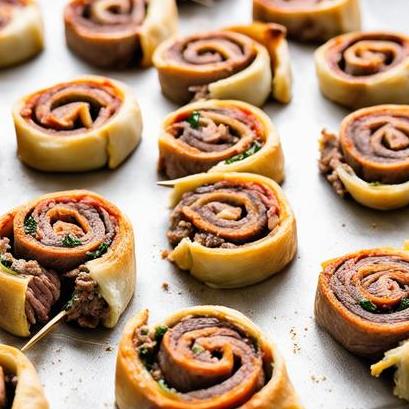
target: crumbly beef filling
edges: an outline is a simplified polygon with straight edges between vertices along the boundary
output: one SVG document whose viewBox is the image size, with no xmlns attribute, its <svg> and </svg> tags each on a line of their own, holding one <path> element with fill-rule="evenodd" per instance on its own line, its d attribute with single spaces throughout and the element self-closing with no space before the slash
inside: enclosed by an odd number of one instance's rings
<svg viewBox="0 0 409 409">
<path fill-rule="evenodd" d="M 320 172 L 324 175 L 335 191 L 339 196 L 343 197 L 348 194 L 344 185 L 338 176 L 336 169 L 341 163 L 345 163 L 343 154 L 337 136 L 324 130 L 322 133 L 319 166 Z"/>
<path fill-rule="evenodd" d="M 13 404 L 17 382 L 17 376 L 9 373 L 0 365 L 0 409 L 11 409 Z"/>
<path fill-rule="evenodd" d="M 51 270 L 47 270 L 40 266 L 38 262 L 34 260 L 15 259 L 11 251 L 10 238 L 4 237 L 0 239 L 0 259 L 3 266 L 15 273 L 30 277 L 26 295 L 26 303 L 25 310 L 28 322 L 32 325 L 49 321 L 52 307 L 60 300 L 62 287 L 59 275 L 55 272 Z M 68 312 L 67 317 L 67 321 L 76 321 L 81 327 L 94 328 L 98 326 L 100 322 L 106 318 L 109 310 L 109 306 L 99 293 L 98 288 L 98 284 L 90 277 L 88 269 L 83 265 L 62 275 L 63 283 L 66 283 L 69 288 L 73 288 L 74 295 L 66 307 Z"/>
<path fill-rule="evenodd" d="M 98 288 L 98 284 L 90 277 L 88 269 L 83 265 L 65 275 L 64 277 L 74 281 L 74 296 L 67 306 L 68 313 L 67 318 L 68 321 L 76 321 L 81 327 L 90 328 L 96 328 L 107 316 L 109 311 L 109 307 L 107 303 L 99 293 Z"/>
</svg>

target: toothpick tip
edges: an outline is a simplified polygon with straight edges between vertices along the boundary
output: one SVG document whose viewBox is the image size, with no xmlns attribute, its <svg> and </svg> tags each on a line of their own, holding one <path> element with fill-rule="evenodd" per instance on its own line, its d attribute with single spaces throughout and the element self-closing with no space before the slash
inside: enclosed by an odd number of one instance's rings
<svg viewBox="0 0 409 409">
<path fill-rule="evenodd" d="M 24 352 L 28 351 L 31 348 L 49 333 L 56 326 L 62 321 L 67 314 L 67 310 L 64 310 L 59 313 L 42 328 L 21 348 L 21 351 Z"/>
</svg>

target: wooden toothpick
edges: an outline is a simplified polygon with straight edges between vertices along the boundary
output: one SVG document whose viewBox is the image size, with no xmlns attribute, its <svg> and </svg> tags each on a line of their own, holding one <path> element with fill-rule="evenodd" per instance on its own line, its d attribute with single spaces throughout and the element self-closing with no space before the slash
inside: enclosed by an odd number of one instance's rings
<svg viewBox="0 0 409 409">
<path fill-rule="evenodd" d="M 65 309 L 58 314 L 50 321 L 36 334 L 29 340 L 27 344 L 24 345 L 21 349 L 22 352 L 26 352 L 28 350 L 43 338 L 50 332 L 52 331 L 54 327 L 58 325 L 64 318 L 67 314 L 68 313 Z"/>
<path fill-rule="evenodd" d="M 159 181 L 158 180 L 157 185 L 167 187 L 173 187 L 175 185 L 175 181 Z"/>
</svg>

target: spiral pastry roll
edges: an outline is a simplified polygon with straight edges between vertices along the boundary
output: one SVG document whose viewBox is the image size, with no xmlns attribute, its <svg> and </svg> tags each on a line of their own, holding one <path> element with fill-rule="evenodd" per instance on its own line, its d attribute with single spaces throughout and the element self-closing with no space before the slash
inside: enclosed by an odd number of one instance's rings
<svg viewBox="0 0 409 409">
<path fill-rule="evenodd" d="M 326 41 L 335 36 L 348 32 L 361 30 L 361 22 L 359 0 L 253 0 L 253 19 L 258 21 L 279 23 L 287 28 L 289 37 L 293 39 L 305 42 L 321 42 Z"/>
<path fill-rule="evenodd" d="M 100 324 L 110 328 L 116 325 L 117 321 L 132 297 L 135 284 L 135 261 L 133 232 L 129 221 L 115 206 L 100 196 L 88 191 L 75 190 L 71 191 L 48 194 L 19 207 L 0 218 L 0 312 L 0 327 L 17 336 L 28 336 L 32 325 L 45 323 L 50 319 L 53 307 L 66 308 L 68 320 L 75 321 L 81 326 L 92 328 Z"/>
<path fill-rule="evenodd" d="M 11 66 L 25 61 L 37 55 L 43 48 L 43 28 L 41 14 L 36 0 L 0 0 L 0 68 Z"/>
<path fill-rule="evenodd" d="M 167 234 L 169 242 L 174 249 L 168 255 L 168 259 L 176 264 L 180 269 L 189 271 L 196 278 L 212 287 L 221 288 L 237 288 L 257 283 L 282 270 L 294 257 L 297 244 L 295 218 L 279 186 L 272 180 L 262 176 L 245 173 L 226 173 L 212 172 L 205 174 L 200 174 L 161 184 L 175 187 L 171 196 L 171 208 L 170 227 Z"/>
<path fill-rule="evenodd" d="M 371 250 L 363 250 L 323 263 L 323 270 L 320 275 L 316 297 L 315 308 L 315 314 L 317 322 L 348 350 L 359 355 L 369 357 L 375 357 L 393 347 L 409 336 L 409 252 L 402 250 L 380 248 Z"/>
<path fill-rule="evenodd" d="M 118 351 L 116 373 L 116 402 L 119 409 L 147 409 L 151 408 L 182 409 L 198 408 L 205 409 L 231 409 L 235 408 L 262 409 L 302 409 L 301 405 L 288 377 L 284 361 L 276 349 L 250 320 L 240 313 L 229 308 L 214 306 L 202 306 L 182 310 L 172 315 L 160 324 L 148 327 L 148 311 L 144 310 L 128 322 L 123 334 Z"/>
<path fill-rule="evenodd" d="M 344 106 L 351 108 L 359 108 L 367 106 L 390 103 L 403 104 L 409 103 L 409 37 L 403 34 L 384 32 L 357 32 L 336 37 L 320 47 L 315 53 L 316 68 L 322 93 L 329 99 Z"/>
<path fill-rule="evenodd" d="M 25 355 L 17 349 L 9 346 L 0 344 L 0 409 L 48 409 L 49 406 L 44 394 L 43 388 L 37 373 L 33 365 Z"/>
<path fill-rule="evenodd" d="M 140 142 L 142 130 L 142 119 L 139 107 L 130 90 L 122 83 L 98 76 L 87 76 L 65 83 L 61 83 L 26 96 L 16 103 L 13 110 L 13 117 L 16 131 L 19 157 L 22 162 L 36 169 L 49 172 L 77 172 L 93 170 L 107 166 L 111 169 L 118 167 L 132 152 Z"/>
<path fill-rule="evenodd" d="M 382 372 L 390 368 L 396 367 L 396 371 L 394 377 L 395 384 L 394 395 L 409 402 L 409 385 L 408 381 L 409 377 L 409 341 L 407 340 L 402 342 L 400 346 L 386 352 L 384 358 L 377 363 L 371 366 L 371 374 L 376 377 L 380 376 Z"/>
<path fill-rule="evenodd" d="M 346 117 L 342 123 L 339 137 L 323 130 L 321 141 L 321 158 L 319 163 L 321 171 L 340 196 L 350 194 L 355 200 L 364 205 L 376 209 L 387 210 L 406 206 L 409 202 L 409 106 L 385 105 L 359 110 Z"/>
<path fill-rule="evenodd" d="M 176 103 L 184 104 L 194 99 L 237 99 L 259 106 L 263 105 L 271 93 L 278 102 L 288 103 L 291 98 L 291 73 L 285 28 L 279 25 L 256 23 L 249 26 L 238 26 L 218 31 L 197 34 L 186 37 L 171 39 L 161 44 L 155 52 L 153 60 L 158 72 L 163 94 Z"/>
<path fill-rule="evenodd" d="M 162 127 L 162 133 L 159 139 L 159 149 L 160 153 L 159 170 L 171 179 L 208 171 L 226 171 L 249 172 L 265 175 L 280 183 L 284 177 L 284 158 L 279 137 L 277 131 L 263 111 L 243 102 L 234 101 L 211 100 L 198 102 L 188 105 L 169 115 L 165 120 Z"/>
<path fill-rule="evenodd" d="M 104 68 L 122 68 L 139 65 L 145 67 L 151 66 L 153 52 L 159 44 L 176 33 L 178 24 L 177 8 L 175 0 L 70 0 L 64 12 L 66 40 L 68 47 L 83 60 L 93 65 Z"/>
</svg>

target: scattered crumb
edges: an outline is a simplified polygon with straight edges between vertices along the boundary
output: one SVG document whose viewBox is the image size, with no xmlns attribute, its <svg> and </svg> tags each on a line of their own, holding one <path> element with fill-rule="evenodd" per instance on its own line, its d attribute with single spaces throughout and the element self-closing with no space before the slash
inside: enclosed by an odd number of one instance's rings
<svg viewBox="0 0 409 409">
<path fill-rule="evenodd" d="M 295 340 L 297 336 L 296 330 L 293 326 L 290 330 L 290 336 L 292 340 Z"/>
<path fill-rule="evenodd" d="M 167 282 L 163 282 L 161 287 L 162 287 L 163 290 L 167 292 L 169 291 L 169 283 Z"/>
<path fill-rule="evenodd" d="M 165 249 L 161 251 L 161 258 L 163 259 L 167 259 L 170 253 L 171 252 L 167 249 Z"/>
<path fill-rule="evenodd" d="M 114 349 L 110 346 L 109 346 L 104 350 L 108 352 L 114 351 L 112 350 Z"/>
<path fill-rule="evenodd" d="M 320 382 L 325 382 L 327 378 L 326 377 L 326 376 L 311 375 L 311 378 L 312 382 L 316 383 L 317 384 L 322 383 Z"/>
<path fill-rule="evenodd" d="M 301 347 L 296 343 L 294 343 L 293 348 L 293 353 L 296 354 L 301 351 Z"/>
<path fill-rule="evenodd" d="M 297 333 L 295 328 L 293 326 L 290 330 L 290 335 L 291 339 L 293 342 L 293 353 L 295 354 L 301 351 L 301 348 L 298 342 L 297 337 Z"/>
</svg>

